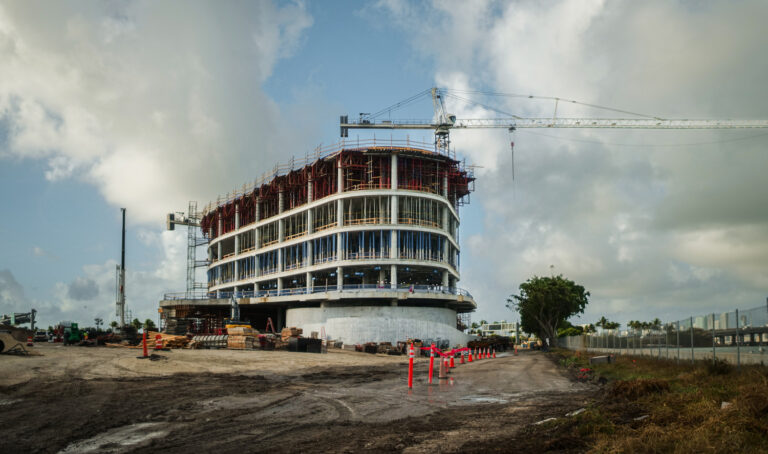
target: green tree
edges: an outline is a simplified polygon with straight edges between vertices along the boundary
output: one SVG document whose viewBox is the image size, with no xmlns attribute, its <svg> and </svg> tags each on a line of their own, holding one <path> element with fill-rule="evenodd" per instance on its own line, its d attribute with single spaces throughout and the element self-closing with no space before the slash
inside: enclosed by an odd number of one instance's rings
<svg viewBox="0 0 768 454">
<path fill-rule="evenodd" d="M 583 287 L 559 275 L 550 277 L 541 277 L 535 276 L 519 286 L 520 291 L 518 295 L 511 295 L 507 300 L 507 307 L 518 311 L 521 319 L 521 326 L 524 331 L 537 334 L 542 339 L 549 339 L 549 345 L 554 345 L 558 327 L 570 317 L 576 314 L 583 313 L 590 295 Z"/>
<path fill-rule="evenodd" d="M 594 324 L 598 327 L 605 329 L 605 325 L 610 322 L 605 318 L 607 317 L 603 316 L 602 316 L 598 322 Z"/>
<path fill-rule="evenodd" d="M 138 331 L 142 326 L 141 320 L 140 322 L 139 319 L 135 318 L 134 320 L 130 322 L 130 325 L 136 329 Z"/>
<path fill-rule="evenodd" d="M 146 319 L 143 325 L 144 332 L 145 331 L 152 331 L 156 330 L 156 326 L 152 320 L 150 319 Z"/>
<path fill-rule="evenodd" d="M 620 327 L 620 323 L 616 322 L 607 322 L 604 327 L 605 329 L 614 330 L 619 328 Z"/>
</svg>

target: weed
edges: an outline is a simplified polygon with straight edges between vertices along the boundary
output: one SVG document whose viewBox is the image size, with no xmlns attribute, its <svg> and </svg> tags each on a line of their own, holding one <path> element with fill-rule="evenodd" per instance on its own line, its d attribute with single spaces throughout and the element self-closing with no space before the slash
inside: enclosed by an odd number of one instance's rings
<svg viewBox="0 0 768 454">
<path fill-rule="evenodd" d="M 635 379 L 633 380 L 620 380 L 613 382 L 610 388 L 610 393 L 615 397 L 621 397 L 630 400 L 636 400 L 641 397 L 654 393 L 661 393 L 669 391 L 670 387 L 668 382 L 664 380 L 654 379 Z"/>
</svg>

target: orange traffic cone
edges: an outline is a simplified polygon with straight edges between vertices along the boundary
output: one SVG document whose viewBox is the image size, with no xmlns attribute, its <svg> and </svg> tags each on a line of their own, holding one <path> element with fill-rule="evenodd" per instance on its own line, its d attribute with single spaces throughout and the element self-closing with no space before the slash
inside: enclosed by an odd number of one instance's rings
<svg viewBox="0 0 768 454">
<path fill-rule="evenodd" d="M 27 346 L 33 346 L 33 336 L 28 336 L 27 341 Z"/>
<path fill-rule="evenodd" d="M 450 363 L 449 367 L 452 368 L 456 367 L 455 366 L 454 361 L 454 357 L 453 354 L 450 358 Z"/>
<path fill-rule="evenodd" d="M 495 359 L 496 357 L 495 348 L 493 351 L 492 359 L 493 358 Z"/>
</svg>

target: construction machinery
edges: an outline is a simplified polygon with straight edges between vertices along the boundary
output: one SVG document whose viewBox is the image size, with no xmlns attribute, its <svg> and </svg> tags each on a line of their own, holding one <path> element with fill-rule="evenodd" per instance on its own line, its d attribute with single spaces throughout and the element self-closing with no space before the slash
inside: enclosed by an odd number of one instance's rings
<svg viewBox="0 0 768 454">
<path fill-rule="evenodd" d="M 547 129 L 564 128 L 642 129 L 735 129 L 768 128 L 768 120 L 763 119 L 751 120 L 709 119 L 698 120 L 684 119 L 668 119 L 554 97 L 540 97 L 529 95 L 466 90 L 459 90 L 433 87 L 375 113 L 361 113 L 358 121 L 349 121 L 348 115 L 340 116 L 340 137 L 347 138 L 349 129 L 382 129 L 435 130 L 435 151 L 446 155 L 450 155 L 450 146 L 449 131 L 453 129 L 502 128 L 513 132 L 517 129 L 526 128 L 543 128 Z M 528 118 L 514 115 L 475 101 L 466 96 L 477 95 L 504 97 L 513 97 L 554 101 L 554 112 L 552 117 L 542 118 Z M 637 116 L 643 118 L 557 118 L 557 108 L 562 103 L 573 104 Z M 394 111 L 427 96 L 431 96 L 434 112 L 433 120 L 389 120 L 389 115 Z M 446 96 L 461 102 L 478 106 L 508 116 L 497 118 L 473 119 L 463 119 L 449 113 L 445 107 Z M 387 120 L 377 120 L 387 114 Z"/>
<path fill-rule="evenodd" d="M 58 332 L 62 335 L 65 345 L 78 343 L 84 338 L 76 322 L 66 321 L 62 321 L 59 325 Z"/>
<path fill-rule="evenodd" d="M 31 311 L 26 313 L 12 313 L 8 315 L 4 315 L 0 316 L 0 324 L 9 325 L 13 326 L 26 323 L 30 323 L 31 327 L 30 328 L 33 332 L 35 329 L 35 319 L 37 311 L 35 309 L 31 309 Z"/>
</svg>

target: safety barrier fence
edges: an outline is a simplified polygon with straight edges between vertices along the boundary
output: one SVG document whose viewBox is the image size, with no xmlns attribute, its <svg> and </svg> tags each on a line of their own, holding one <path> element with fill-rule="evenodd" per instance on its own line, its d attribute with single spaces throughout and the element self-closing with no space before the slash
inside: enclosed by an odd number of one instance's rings
<svg viewBox="0 0 768 454">
<path fill-rule="evenodd" d="M 284 296 L 340 291 L 336 285 L 322 286 L 318 285 L 313 287 L 284 288 L 280 290 L 274 289 L 251 291 L 224 292 L 177 292 L 164 294 L 164 300 L 186 300 L 227 299 L 233 296 L 237 298 L 250 298 Z M 422 285 L 402 286 L 396 289 L 378 284 L 348 284 L 342 286 L 341 291 L 350 291 L 361 290 L 379 292 L 390 292 L 394 291 L 404 293 L 424 294 L 428 293 L 437 294 L 446 294 L 466 297 L 472 299 L 472 295 L 465 289 L 435 285 Z"/>
<path fill-rule="evenodd" d="M 768 300 L 766 306 L 749 309 L 695 316 L 684 319 L 665 323 L 658 320 L 646 324 L 636 323 L 624 330 L 597 328 L 597 332 L 558 338 L 558 346 L 572 350 L 583 350 L 591 352 L 641 356 L 673 360 L 677 362 L 702 360 L 715 361 L 722 360 L 739 366 L 743 364 L 768 364 Z"/>
</svg>

